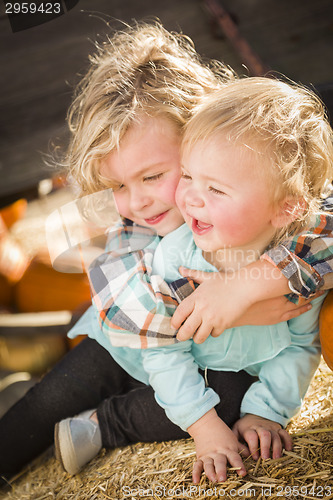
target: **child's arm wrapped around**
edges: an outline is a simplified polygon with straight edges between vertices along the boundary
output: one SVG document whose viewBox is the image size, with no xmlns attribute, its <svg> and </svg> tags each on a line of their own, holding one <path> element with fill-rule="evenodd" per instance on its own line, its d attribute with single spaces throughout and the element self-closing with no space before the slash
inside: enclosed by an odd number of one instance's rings
<svg viewBox="0 0 333 500">
<path fill-rule="evenodd" d="M 225 329 L 235 325 L 247 308 L 259 301 L 284 294 L 288 294 L 291 315 L 296 312 L 292 303 L 300 303 L 302 299 L 312 299 L 322 290 L 326 290 L 332 287 L 333 273 L 333 216 L 327 213 L 318 215 L 311 227 L 265 252 L 260 260 L 241 269 L 230 277 L 222 273 L 205 273 L 201 271 L 184 269 L 180 272 L 185 276 L 201 284 L 195 293 L 181 303 L 174 315 L 171 325 L 178 330 L 178 338 L 183 341 L 194 336 L 195 342 L 202 342 L 210 335 L 220 335 Z M 300 314 L 306 311 L 312 305 L 305 305 L 303 309 L 298 310 Z M 262 301 L 262 311 L 267 308 Z M 281 317 L 281 322 L 291 318 Z M 238 322 L 239 325 L 247 323 Z"/>
</svg>

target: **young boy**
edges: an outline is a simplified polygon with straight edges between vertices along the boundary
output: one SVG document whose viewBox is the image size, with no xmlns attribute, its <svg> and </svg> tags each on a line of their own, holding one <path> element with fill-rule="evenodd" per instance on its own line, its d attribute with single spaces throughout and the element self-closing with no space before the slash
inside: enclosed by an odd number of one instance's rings
<svg viewBox="0 0 333 500">
<path fill-rule="evenodd" d="M 227 278 L 258 259 L 263 252 L 291 234 L 310 226 L 318 206 L 325 181 L 330 175 L 332 152 L 330 127 L 324 119 L 320 105 L 311 95 L 301 89 L 268 79 L 246 79 L 230 83 L 208 99 L 186 128 L 183 150 L 183 173 L 177 192 L 177 200 L 183 216 L 192 229 L 194 241 L 186 225 L 167 235 L 152 248 L 151 240 L 139 262 L 140 270 L 145 263 L 145 274 L 130 264 L 130 294 L 113 286 L 119 277 L 110 283 L 110 277 L 123 259 L 116 259 L 110 240 L 109 252 L 89 273 L 95 292 L 94 300 L 105 337 L 99 339 L 114 357 L 133 377 L 151 385 L 155 390 L 156 398 L 171 420 L 191 434 L 196 442 L 198 459 L 192 478 L 197 482 L 203 469 L 211 480 L 226 478 L 226 461 L 239 468 L 242 475 L 246 472 L 238 453 L 240 445 L 232 432 L 217 415 L 214 409 L 219 400 L 213 390 L 205 386 L 199 369 L 247 371 L 260 379 L 246 393 L 241 406 L 244 417 L 235 426 L 236 435 L 245 440 L 254 456 L 259 438 L 263 458 L 267 458 L 271 444 L 274 458 L 280 455 L 282 443 L 290 449 L 290 437 L 281 429 L 297 411 L 319 360 L 317 319 L 322 299 L 317 300 L 312 311 L 299 318 L 272 328 L 249 327 L 227 331 L 217 339 L 211 337 L 201 346 L 191 341 L 176 343 L 174 331 L 167 332 L 168 321 L 154 320 L 159 315 L 170 320 L 175 302 L 175 293 L 166 304 L 164 311 L 161 297 L 166 295 L 165 284 L 158 279 L 159 274 L 169 282 L 179 278 L 178 267 L 185 263 L 202 270 L 223 270 Z M 146 328 L 142 326 L 141 303 L 145 306 L 144 293 L 150 298 L 152 291 L 157 293 L 155 314 L 148 310 Z M 118 346 L 144 347 L 172 343 L 171 347 L 136 351 Z M 151 273 L 147 256 L 151 259 L 152 251 L 156 250 Z M 138 332 L 137 342 L 131 338 L 131 327 Z M 126 246 L 132 235 L 130 230 L 124 239 Z M 100 270 L 105 278 L 101 289 Z M 269 443 L 265 442 L 267 429 L 270 435 Z M 135 316 L 140 314 L 140 318 L 134 328 Z M 110 164 L 104 167 L 110 175 Z M 125 211 L 118 202 L 120 214 Z"/>
<path fill-rule="evenodd" d="M 183 145 L 183 165 L 182 178 L 177 190 L 177 203 L 192 233 L 182 227 L 174 234 L 178 251 L 183 248 L 188 252 L 193 241 L 200 250 L 196 265 L 202 259 L 228 274 L 236 271 L 257 258 L 270 247 L 274 246 L 289 234 L 294 234 L 309 226 L 319 206 L 321 194 L 325 186 L 325 180 L 332 178 L 332 131 L 324 117 L 323 109 L 315 97 L 303 89 L 273 80 L 250 78 L 231 83 L 209 98 L 186 127 Z M 249 442 L 249 434 L 260 422 L 254 415 L 264 417 L 285 425 L 298 408 L 319 359 L 315 352 L 318 347 L 318 312 L 323 299 L 319 299 L 313 311 L 289 322 L 290 345 L 268 361 L 244 368 L 257 373 L 259 380 L 246 393 L 242 402 L 243 419 L 234 426 L 235 434 Z M 217 444 L 217 431 L 221 423 L 215 415 L 207 417 L 209 412 L 203 418 L 188 429 L 201 446 L 193 476 L 198 480 L 202 469 L 211 473 L 211 458 L 214 460 L 216 475 L 225 470 L 225 458 L 229 458 L 230 440 Z M 159 266 L 156 260 L 152 270 L 168 278 L 179 264 L 185 264 L 182 258 L 170 265 L 164 253 Z M 251 354 L 251 341 L 244 327 L 244 349 L 248 358 Z M 215 351 L 209 364 L 209 350 L 207 345 L 206 367 L 221 357 Z M 167 241 L 168 236 L 159 244 L 169 252 Z M 266 336 L 257 347 L 257 354 L 263 349 Z M 181 245 L 181 231 L 185 240 Z"/>
</svg>

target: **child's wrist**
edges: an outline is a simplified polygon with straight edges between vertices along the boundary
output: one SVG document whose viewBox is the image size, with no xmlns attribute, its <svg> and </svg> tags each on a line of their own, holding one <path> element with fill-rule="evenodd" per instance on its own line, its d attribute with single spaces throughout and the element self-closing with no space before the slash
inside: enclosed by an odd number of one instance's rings
<svg viewBox="0 0 333 500">
<path fill-rule="evenodd" d="M 220 420 L 214 408 L 210 410 L 195 422 L 188 427 L 187 431 L 193 439 L 196 439 L 201 433 L 202 428 L 207 429 L 207 425 L 212 425 L 213 421 Z"/>
<path fill-rule="evenodd" d="M 260 260 L 238 270 L 236 279 L 240 281 L 240 290 L 243 288 L 242 292 L 248 294 L 249 300 L 252 304 L 261 300 L 281 296 L 290 292 L 287 279 L 275 265 L 265 260 Z"/>
</svg>

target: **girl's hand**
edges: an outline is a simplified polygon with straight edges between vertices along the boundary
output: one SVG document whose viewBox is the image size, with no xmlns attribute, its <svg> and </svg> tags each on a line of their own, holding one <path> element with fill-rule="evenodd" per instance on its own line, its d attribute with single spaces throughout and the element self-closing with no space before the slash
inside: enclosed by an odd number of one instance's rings
<svg viewBox="0 0 333 500">
<path fill-rule="evenodd" d="M 290 320 L 298 316 L 311 309 L 311 301 L 301 298 L 300 299 L 298 305 L 288 300 L 286 296 L 283 296 L 272 298 L 257 302 L 248 308 L 238 319 L 233 326 L 256 325 L 271 325 Z"/>
<path fill-rule="evenodd" d="M 202 344 L 210 334 L 214 337 L 219 336 L 225 329 L 237 326 L 275 324 L 298 316 L 311 308 L 310 302 L 303 300 L 302 305 L 295 305 L 282 295 L 283 291 L 279 290 L 281 296 L 257 302 L 254 293 L 248 285 L 257 285 L 254 281 L 248 280 L 245 273 L 235 274 L 231 277 L 222 272 L 204 272 L 180 268 L 181 274 L 201 284 L 193 293 L 179 304 L 173 316 L 171 325 L 178 330 L 177 339 L 183 341 L 193 337 L 194 342 Z"/>
<path fill-rule="evenodd" d="M 261 455 L 261 459 L 267 459 L 271 457 L 274 459 L 281 457 L 283 448 L 291 452 L 293 446 L 291 436 L 277 423 L 256 415 L 251 414 L 247 414 L 236 422 L 233 427 L 233 431 L 237 439 L 245 441 L 253 458 L 257 461 Z"/>
</svg>

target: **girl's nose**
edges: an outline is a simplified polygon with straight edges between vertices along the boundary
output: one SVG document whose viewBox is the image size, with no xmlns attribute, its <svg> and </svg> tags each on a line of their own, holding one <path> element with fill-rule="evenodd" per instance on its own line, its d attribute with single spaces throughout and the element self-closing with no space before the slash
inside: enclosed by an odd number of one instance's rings
<svg viewBox="0 0 333 500">
<path fill-rule="evenodd" d="M 147 193 L 145 189 L 141 187 L 141 188 L 132 189 L 131 192 L 130 198 L 130 202 L 131 210 L 135 211 L 139 211 L 152 204 L 153 200 L 151 196 Z"/>
</svg>

